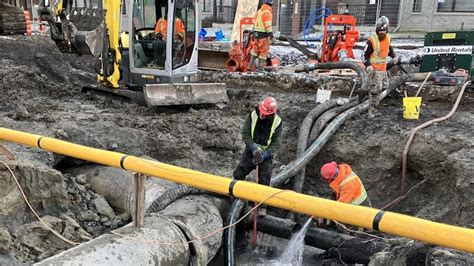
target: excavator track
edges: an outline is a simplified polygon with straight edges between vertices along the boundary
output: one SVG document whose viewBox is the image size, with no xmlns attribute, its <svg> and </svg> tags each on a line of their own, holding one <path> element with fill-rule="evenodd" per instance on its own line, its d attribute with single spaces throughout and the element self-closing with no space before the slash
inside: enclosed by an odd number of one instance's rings
<svg viewBox="0 0 474 266">
<path fill-rule="evenodd" d="M 146 100 L 145 102 L 144 94 L 142 90 L 133 90 L 125 88 L 112 89 L 99 86 L 84 86 L 81 90 L 82 93 L 89 95 L 93 95 L 109 97 L 113 97 L 117 99 L 128 100 L 135 103 L 142 105 L 147 105 Z"/>
</svg>

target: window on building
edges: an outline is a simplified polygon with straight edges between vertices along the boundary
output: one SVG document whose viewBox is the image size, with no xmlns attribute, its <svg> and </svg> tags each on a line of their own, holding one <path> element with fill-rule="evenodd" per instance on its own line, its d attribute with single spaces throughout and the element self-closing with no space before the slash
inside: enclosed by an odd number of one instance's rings
<svg viewBox="0 0 474 266">
<path fill-rule="evenodd" d="M 472 0 L 438 0 L 438 6 L 437 11 L 440 12 L 474 12 L 474 1 Z"/>
<path fill-rule="evenodd" d="M 423 0 L 414 0 L 413 6 L 413 10 L 411 11 L 416 12 L 421 12 L 422 4 Z"/>
<path fill-rule="evenodd" d="M 211 11 L 212 0 L 203 0 L 203 6 L 202 10 L 203 12 L 207 12 Z"/>
</svg>

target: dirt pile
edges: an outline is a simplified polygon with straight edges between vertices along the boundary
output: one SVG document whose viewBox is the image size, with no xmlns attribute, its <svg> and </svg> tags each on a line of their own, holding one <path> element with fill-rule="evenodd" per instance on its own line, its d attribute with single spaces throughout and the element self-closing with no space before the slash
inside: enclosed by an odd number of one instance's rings
<svg viewBox="0 0 474 266">
<path fill-rule="evenodd" d="M 230 102 L 224 106 L 202 106 L 166 108 L 151 108 L 116 99 L 92 97 L 80 93 L 81 86 L 96 84 L 92 58 L 61 54 L 52 41 L 45 37 L 0 37 L 0 103 L 0 126 L 58 138 L 85 145 L 140 156 L 148 156 L 163 162 L 229 177 L 240 158 L 244 145 L 241 141 L 240 130 L 245 117 L 264 96 L 271 95 L 277 99 L 284 124 L 284 136 L 281 150 L 276 154 L 274 172 L 294 159 L 299 126 L 308 112 L 315 106 L 315 90 L 323 83 L 345 95 L 352 86 L 354 79 L 342 77 L 336 80 L 300 75 L 258 74 L 251 76 L 208 74 L 209 79 L 229 81 L 228 92 Z M 428 178 L 395 207 L 395 211 L 434 220 L 474 228 L 474 219 L 472 194 L 474 183 L 470 173 L 474 170 L 472 130 L 474 118 L 471 93 L 467 93 L 454 117 L 448 121 L 435 125 L 420 132 L 416 138 L 409 155 L 408 188 Z M 318 177 L 319 167 L 326 161 L 336 160 L 349 163 L 364 180 L 370 197 L 376 207 L 381 207 L 398 196 L 402 149 L 410 130 L 423 121 L 446 114 L 451 107 L 451 102 L 424 102 L 421 121 L 403 121 L 400 100 L 395 92 L 392 99 L 383 102 L 375 119 L 368 120 L 364 113 L 347 122 L 308 166 L 305 193 L 330 197 L 326 184 Z M 18 158 L 9 164 L 20 165 L 19 161 L 26 161 L 55 178 L 47 183 L 42 174 L 34 180 L 15 168 L 23 186 L 38 184 L 27 193 L 42 216 L 59 231 L 77 241 L 95 237 L 126 222 L 130 218 L 110 209 L 101 196 L 91 191 L 83 176 L 66 174 L 69 168 L 76 168 L 88 163 L 43 151 L 9 143 L 4 143 Z M 2 215 L 0 222 L 9 235 L 1 238 L 0 243 L 9 242 L 9 253 L 26 262 L 33 262 L 56 253 L 68 246 L 51 234 L 41 229 L 17 193 L 14 215 Z M 6 169 L 0 168 L 1 182 L 13 192 L 14 184 Z M 27 238 L 45 242 L 33 244 Z"/>
</svg>

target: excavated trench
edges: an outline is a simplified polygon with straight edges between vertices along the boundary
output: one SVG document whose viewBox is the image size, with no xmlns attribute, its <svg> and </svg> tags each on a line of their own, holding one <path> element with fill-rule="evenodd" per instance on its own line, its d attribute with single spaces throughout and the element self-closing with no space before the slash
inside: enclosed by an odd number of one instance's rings
<svg viewBox="0 0 474 266">
<path fill-rule="evenodd" d="M 0 37 L 0 126 L 41 135 L 51 136 L 92 147 L 152 158 L 166 163 L 224 176 L 230 176 L 244 148 L 240 135 L 240 128 L 248 112 L 266 95 L 274 96 L 279 102 L 279 112 L 284 122 L 284 136 L 281 147 L 274 160 L 274 174 L 295 159 L 299 128 L 304 118 L 315 106 L 315 90 L 324 84 L 340 95 L 348 95 L 353 83 L 353 77 L 343 77 L 333 80 L 308 74 L 279 74 L 273 73 L 242 76 L 237 74 L 209 73 L 204 76 L 208 79 L 227 82 L 230 101 L 227 105 L 168 108 L 152 108 L 117 99 L 81 94 L 80 87 L 96 83 L 91 58 L 60 54 L 52 41 L 45 37 Z M 449 112 L 459 89 L 430 86 L 425 90 L 420 121 L 402 120 L 401 97 L 395 92 L 383 101 L 375 118 L 368 120 L 365 114 L 360 114 L 346 122 L 307 166 L 303 193 L 331 198 L 332 194 L 318 176 L 319 168 L 323 163 L 333 160 L 349 163 L 362 178 L 374 207 L 380 208 L 399 196 L 402 151 L 411 129 L 425 121 L 443 116 Z M 472 132 L 474 117 L 473 92 L 467 91 L 455 115 L 450 119 L 420 131 L 410 149 L 408 160 L 407 189 L 417 185 L 404 200 L 393 207 L 393 211 L 445 223 L 474 228 L 474 179 L 471 174 L 474 169 L 474 154 Z M 130 215 L 93 190 L 84 168 L 91 167 L 88 163 L 32 148 L 3 142 L 3 146 L 13 153 L 14 159 L 10 160 L 0 151 L 0 159 L 12 167 L 33 206 L 53 227 L 71 240 L 82 242 L 99 236 L 129 222 Z M 0 258 L 11 264 L 21 262 L 30 263 L 40 261 L 71 247 L 55 237 L 42 228 L 26 206 L 8 170 L 0 165 L 0 204 Z M 394 245 L 385 252 L 377 253 L 372 262 L 383 263 L 396 261 L 409 263 L 423 261 L 431 263 L 444 262 L 474 263 L 474 257 L 465 253 L 408 241 Z M 323 261 L 309 257 L 303 262 L 309 265 Z M 410 84 L 410 92 L 414 94 L 417 84 Z M 279 210 L 270 210 L 277 215 Z"/>
</svg>

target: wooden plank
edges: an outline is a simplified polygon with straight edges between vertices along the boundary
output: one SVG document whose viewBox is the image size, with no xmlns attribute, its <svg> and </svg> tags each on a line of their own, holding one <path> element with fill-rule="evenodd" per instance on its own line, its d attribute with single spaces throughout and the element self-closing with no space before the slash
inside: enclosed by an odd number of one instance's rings
<svg viewBox="0 0 474 266">
<path fill-rule="evenodd" d="M 259 0 L 239 0 L 238 3 L 237 10 L 235 15 L 232 34 L 231 39 L 232 41 L 236 40 L 239 41 L 240 39 L 240 22 L 241 18 L 246 17 L 254 17 L 256 13 L 258 5 Z"/>
<path fill-rule="evenodd" d="M 135 227 L 140 228 L 144 226 L 145 212 L 145 184 L 146 180 L 145 175 L 139 173 L 135 173 L 134 176 L 134 203 L 133 222 Z"/>
</svg>

